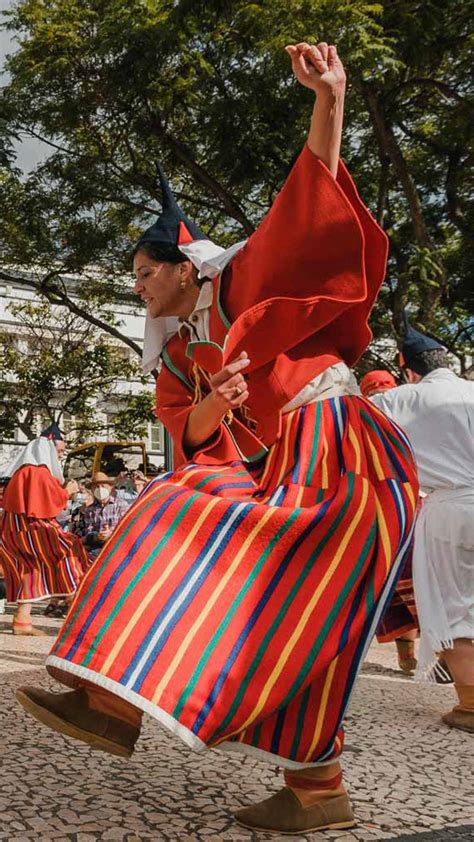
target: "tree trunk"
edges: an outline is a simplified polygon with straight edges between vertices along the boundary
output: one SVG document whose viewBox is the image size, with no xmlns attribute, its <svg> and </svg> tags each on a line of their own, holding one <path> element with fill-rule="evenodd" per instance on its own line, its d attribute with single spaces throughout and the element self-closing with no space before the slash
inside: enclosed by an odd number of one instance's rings
<svg viewBox="0 0 474 842">
<path fill-rule="evenodd" d="M 440 283 L 427 285 L 421 298 L 419 317 L 423 323 L 429 325 L 446 283 L 446 271 L 432 239 L 425 221 L 422 202 L 415 182 L 391 124 L 386 114 L 384 104 L 383 95 L 369 84 L 359 81 L 356 85 L 366 102 L 372 121 L 375 135 L 379 148 L 379 153 L 382 160 L 386 158 L 390 161 L 407 201 L 415 240 L 418 246 L 429 251 L 436 256 L 436 261 L 440 271 Z"/>
</svg>

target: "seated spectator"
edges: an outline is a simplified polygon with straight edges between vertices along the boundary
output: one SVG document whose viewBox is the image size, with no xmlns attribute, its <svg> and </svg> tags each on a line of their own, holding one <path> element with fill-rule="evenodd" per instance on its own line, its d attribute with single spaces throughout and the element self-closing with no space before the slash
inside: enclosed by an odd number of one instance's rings
<svg viewBox="0 0 474 842">
<path fill-rule="evenodd" d="M 76 521 L 79 511 L 87 501 L 89 506 L 94 500 L 90 487 L 90 483 L 88 489 L 82 484 L 78 484 L 78 490 L 70 496 L 67 506 L 57 517 L 56 519 L 64 531 L 69 532 L 73 531 L 73 522 Z"/>
<path fill-rule="evenodd" d="M 82 508 L 78 520 L 74 525 L 74 533 L 79 536 L 90 553 L 97 555 L 112 533 L 118 523 L 128 509 L 130 504 L 126 500 L 118 498 L 113 492 L 114 486 L 114 479 L 101 472 L 93 474 L 91 486 L 94 499 L 91 505 Z"/>
<path fill-rule="evenodd" d="M 92 505 L 95 499 L 93 493 L 90 481 L 85 481 L 79 484 L 79 491 L 74 500 L 74 508 L 72 512 L 71 532 L 75 532 L 80 519 L 82 513 L 88 506 Z"/>
<path fill-rule="evenodd" d="M 144 474 L 138 470 L 134 470 L 128 475 L 127 473 L 127 479 L 122 488 L 117 488 L 116 495 L 119 499 L 123 499 L 130 504 L 136 499 L 146 486 L 147 480 Z"/>
</svg>

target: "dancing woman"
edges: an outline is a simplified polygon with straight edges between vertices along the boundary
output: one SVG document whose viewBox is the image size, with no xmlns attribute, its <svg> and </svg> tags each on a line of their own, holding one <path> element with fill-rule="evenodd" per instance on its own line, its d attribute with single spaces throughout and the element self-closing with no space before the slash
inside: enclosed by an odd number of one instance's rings
<svg viewBox="0 0 474 842">
<path fill-rule="evenodd" d="M 147 368 L 162 364 L 157 386 L 157 412 L 173 437 L 176 469 L 150 483 L 128 512 L 85 579 L 47 664 L 48 672 L 74 690 L 54 695 L 31 687 L 19 690 L 19 702 L 41 722 L 103 750 L 130 757 L 139 734 L 142 712 L 147 712 L 196 749 L 216 748 L 249 754 L 284 767 L 286 786 L 269 800 L 237 812 L 237 821 L 249 827 L 292 833 L 354 824 L 339 762 L 343 744 L 342 722 L 356 675 L 410 546 L 418 485 L 410 449 L 402 432 L 359 393 L 350 370 L 371 340 L 367 320 L 385 273 L 387 239 L 361 201 L 339 156 L 346 74 L 334 46 L 300 44 L 287 47 L 296 79 L 317 94 L 308 140 L 266 218 L 249 240 L 225 251 L 212 244 L 180 211 L 162 173 L 163 213 L 141 238 L 134 252 L 135 290 L 148 306 L 144 358 Z"/>
</svg>

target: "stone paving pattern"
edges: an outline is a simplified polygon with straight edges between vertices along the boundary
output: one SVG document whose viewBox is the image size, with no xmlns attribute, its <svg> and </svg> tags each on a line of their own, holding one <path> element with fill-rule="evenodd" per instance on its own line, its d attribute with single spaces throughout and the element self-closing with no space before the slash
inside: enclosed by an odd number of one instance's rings
<svg viewBox="0 0 474 842">
<path fill-rule="evenodd" d="M 150 718 L 145 719 L 143 732 L 132 760 L 128 761 L 101 753 L 49 731 L 27 716 L 14 700 L 14 689 L 25 683 L 61 690 L 47 675 L 41 665 L 61 622 L 37 616 L 36 623 L 49 632 L 47 638 L 16 638 L 10 634 L 11 615 L 0 615 L 0 767 L 0 840 L 7 842 L 120 840 L 124 842 L 154 842 L 161 839 L 176 842 L 243 842 L 273 840 L 310 840 L 346 842 L 383 839 L 404 842 L 466 842 L 474 839 L 473 779 L 472 768 L 474 737 L 447 728 L 440 720 L 440 713 L 451 708 L 455 698 L 452 687 L 417 684 L 397 671 L 393 645 L 372 645 L 357 684 L 346 721 L 345 777 L 358 821 L 355 829 L 294 836 L 255 834 L 238 827 L 232 820 L 232 809 L 269 796 L 282 785 L 279 770 L 241 755 L 192 752 Z"/>
</svg>

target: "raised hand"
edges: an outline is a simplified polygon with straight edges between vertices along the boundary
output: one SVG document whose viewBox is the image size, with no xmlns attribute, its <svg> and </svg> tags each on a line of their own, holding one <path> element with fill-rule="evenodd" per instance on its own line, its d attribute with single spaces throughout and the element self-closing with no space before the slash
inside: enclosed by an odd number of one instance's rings
<svg viewBox="0 0 474 842">
<path fill-rule="evenodd" d="M 305 42 L 294 45 L 289 45 L 285 48 L 290 56 L 295 77 L 301 84 L 313 90 L 318 94 L 326 92 L 333 94 L 337 91 L 344 91 L 346 83 L 346 75 L 342 62 L 338 56 L 336 46 L 321 42 L 316 46 L 312 46 Z"/>
<path fill-rule="evenodd" d="M 65 483 L 64 487 L 70 497 L 79 491 L 79 486 L 76 480 L 69 480 Z"/>
<path fill-rule="evenodd" d="M 241 372 L 249 365 L 250 361 L 246 353 L 242 352 L 237 360 L 229 364 L 210 378 L 210 384 L 214 398 L 221 406 L 224 411 L 228 409 L 237 408 L 246 402 L 249 395 L 246 380 Z"/>
</svg>

